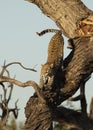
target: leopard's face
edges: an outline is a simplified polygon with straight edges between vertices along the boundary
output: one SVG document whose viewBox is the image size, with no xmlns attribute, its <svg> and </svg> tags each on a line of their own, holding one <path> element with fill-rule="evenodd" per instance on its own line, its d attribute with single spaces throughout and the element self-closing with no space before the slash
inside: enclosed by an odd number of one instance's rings
<svg viewBox="0 0 93 130">
<path fill-rule="evenodd" d="M 53 64 L 45 63 L 47 64 L 42 65 L 40 79 L 40 83 L 39 84 L 40 88 L 42 88 L 48 86 L 48 87 L 52 85 L 50 84 L 53 84 L 54 76 L 55 71 L 53 70 L 55 70 Z"/>
</svg>

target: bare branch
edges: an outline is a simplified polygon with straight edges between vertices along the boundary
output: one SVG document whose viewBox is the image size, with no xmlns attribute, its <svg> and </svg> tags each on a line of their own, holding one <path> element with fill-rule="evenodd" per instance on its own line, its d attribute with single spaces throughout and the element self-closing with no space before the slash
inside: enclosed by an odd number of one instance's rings
<svg viewBox="0 0 93 130">
<path fill-rule="evenodd" d="M 2 93 L 0 96 L 0 102 L 4 101 L 2 99 Z"/>
<path fill-rule="evenodd" d="M 10 87 L 10 91 L 9 96 L 7 100 L 7 104 L 8 104 L 11 98 L 13 89 L 13 83 L 9 83 L 8 87 Z M 10 74 L 8 70 L 6 70 L 6 71 L 8 75 L 9 78 L 10 76 Z M 15 78 L 15 77 L 14 76 L 14 78 Z"/>
<path fill-rule="evenodd" d="M 90 108 L 89 112 L 89 116 L 92 117 L 93 117 L 93 98 L 92 96 L 90 104 L 90 107 L 89 110 Z"/>
<path fill-rule="evenodd" d="M 9 114 L 11 111 L 16 119 L 18 117 L 18 113 L 20 109 L 18 109 L 17 102 L 18 104 L 18 99 L 15 103 L 15 108 L 13 108 L 9 109 Z"/>
<path fill-rule="evenodd" d="M 20 65 L 23 69 L 32 71 L 37 72 L 35 69 L 27 68 L 23 66 L 20 62 L 12 62 L 6 65 L 5 66 L 5 62 L 4 61 L 4 65 L 0 75 L 1 77 L 6 70 L 6 68 L 10 66 L 11 65 L 16 64 Z"/>
<path fill-rule="evenodd" d="M 37 72 L 35 69 L 27 68 L 23 66 L 20 62 L 13 62 L 11 63 L 10 63 L 5 66 L 6 68 L 11 65 L 13 64 L 17 64 L 21 66 L 23 69 L 32 71 Z"/>
<path fill-rule="evenodd" d="M 7 104 L 3 110 L 2 119 L 2 123 L 4 127 L 6 125 L 9 114 L 9 113 L 8 109 L 9 111 L 8 106 Z"/>
<path fill-rule="evenodd" d="M 8 70 L 6 68 L 5 72 L 6 71 L 9 78 L 10 76 L 10 74 Z"/>
<path fill-rule="evenodd" d="M 1 78 L 6 70 L 5 65 L 5 63 L 6 61 L 4 61 L 4 65 L 2 66 L 2 70 L 0 74 Z"/>
<path fill-rule="evenodd" d="M 8 100 L 6 96 L 7 93 L 5 85 L 4 86 L 3 82 L 0 83 L 1 84 L 4 92 L 4 100 L 2 100 L 2 96 L 1 94 L 1 99 L 0 108 L 2 111 L 1 120 L 2 124 L 1 122 L 2 126 L 5 126 L 7 122 L 9 115 L 10 112 L 13 112 L 15 118 L 19 117 L 18 116 L 18 112 L 19 110 L 17 106 L 18 99 L 15 103 L 15 108 L 10 109 L 8 105 L 9 102 L 11 98 L 13 88 L 13 84 L 11 82 L 10 86 L 10 90 Z"/>
<path fill-rule="evenodd" d="M 17 101 L 15 103 L 15 108 L 17 108 L 17 104 L 19 100 L 18 98 Z"/>
<path fill-rule="evenodd" d="M 77 101 L 80 100 L 81 110 L 82 113 L 86 115 L 87 115 L 87 105 L 85 93 L 85 85 L 87 81 L 92 77 L 90 76 L 89 76 L 83 81 L 82 82 L 80 86 L 80 95 L 79 95 L 75 97 L 71 97 L 67 100 L 73 101 Z"/>
<path fill-rule="evenodd" d="M 7 91 L 4 84 L 2 83 L 0 83 L 1 87 L 2 86 L 4 93 L 4 101 L 3 101 L 5 105 L 6 103 L 6 93 Z"/>
<path fill-rule="evenodd" d="M 0 107 L 3 111 L 3 105 L 4 104 L 0 103 Z"/>
<path fill-rule="evenodd" d="M 41 101 L 41 102 L 45 102 L 43 94 L 38 85 L 36 82 L 32 81 L 31 80 L 23 83 L 22 82 L 8 77 L 4 76 L 2 76 L 2 79 L 1 77 L 0 82 L 9 82 L 21 87 L 25 88 L 26 87 L 31 86 L 35 89 L 35 93 L 36 92 L 38 96 Z"/>
<path fill-rule="evenodd" d="M 8 104 L 10 100 L 12 95 L 13 88 L 13 84 L 10 84 L 9 88 L 10 86 L 10 91 L 9 96 L 7 100 L 7 102 Z"/>
<path fill-rule="evenodd" d="M 67 100 L 70 101 L 78 101 L 82 99 L 82 95 L 79 95 L 75 97 L 71 97 Z"/>
<path fill-rule="evenodd" d="M 18 98 L 17 101 L 15 103 L 15 111 L 14 115 L 16 119 L 18 117 L 18 113 L 20 109 L 18 109 L 17 104 L 19 100 Z"/>
</svg>

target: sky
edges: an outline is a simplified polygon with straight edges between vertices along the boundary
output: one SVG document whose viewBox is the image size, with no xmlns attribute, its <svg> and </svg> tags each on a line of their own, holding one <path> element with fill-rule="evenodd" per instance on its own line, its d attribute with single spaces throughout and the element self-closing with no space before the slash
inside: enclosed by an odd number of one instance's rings
<svg viewBox="0 0 93 130">
<path fill-rule="evenodd" d="M 36 72 L 28 71 L 23 69 L 19 66 L 17 65 L 13 65 L 8 68 L 8 69 L 12 78 L 16 75 L 16 79 L 17 79 L 23 82 L 30 80 L 35 80 L 38 84 L 39 80 L 40 70 L 41 64 L 44 64 L 46 60 L 47 56 L 47 49 L 50 39 L 53 34 L 48 34 L 42 37 L 37 37 L 36 33 L 48 28 L 58 28 L 54 22 L 43 14 L 38 7 L 33 4 L 23 0 L 0 0 L 0 70 L 3 65 L 6 60 L 6 64 L 12 62 L 17 61 L 15 62 L 20 62 L 26 67 L 30 68 L 34 68 L 38 71 Z M 19 99 L 18 103 L 18 107 L 20 108 L 18 120 L 22 121 L 25 120 L 24 109 L 26 105 L 27 100 L 33 95 L 34 91 L 34 89 L 30 87 L 26 88 L 21 88 L 17 86 L 14 86 L 12 98 L 10 105 L 10 107 L 14 107 L 14 100 L 15 102 L 18 98 Z M 93 78 L 92 77 L 88 83 L 87 82 L 86 88 L 87 102 L 89 103 L 93 94 L 93 90 L 92 86 L 93 82 Z M 93 10 L 93 1 L 91 0 L 82 0 L 89 8 Z M 66 56 L 69 52 L 70 51 L 66 50 L 65 55 Z M 0 95 L 2 92 L 2 90 L 0 90 Z"/>
</svg>

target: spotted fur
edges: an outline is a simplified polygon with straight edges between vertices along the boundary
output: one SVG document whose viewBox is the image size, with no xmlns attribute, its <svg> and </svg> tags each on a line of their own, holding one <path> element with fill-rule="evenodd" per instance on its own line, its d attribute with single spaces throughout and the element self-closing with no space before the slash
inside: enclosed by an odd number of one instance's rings
<svg viewBox="0 0 93 130">
<path fill-rule="evenodd" d="M 62 32 L 59 30 L 52 29 L 49 29 L 45 30 L 40 33 L 38 33 L 39 35 L 40 36 L 48 32 L 56 32 L 56 34 L 52 37 L 48 46 L 48 55 L 46 63 L 43 65 L 42 64 L 41 70 L 40 81 L 39 85 L 41 88 L 46 86 L 48 87 L 52 86 L 51 87 L 55 85 L 53 85 L 54 83 L 54 79 L 56 74 L 59 69 L 60 67 L 61 69 L 63 58 L 63 49 L 64 41 L 62 36 Z"/>
</svg>

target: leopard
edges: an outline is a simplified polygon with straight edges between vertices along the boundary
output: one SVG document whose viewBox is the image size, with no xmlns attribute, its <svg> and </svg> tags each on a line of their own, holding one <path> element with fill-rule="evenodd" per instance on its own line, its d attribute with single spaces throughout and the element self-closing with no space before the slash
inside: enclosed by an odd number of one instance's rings
<svg viewBox="0 0 93 130">
<path fill-rule="evenodd" d="M 52 89 L 59 84 L 58 81 L 61 81 L 56 78 L 60 78 L 60 79 L 62 78 L 58 75 L 61 75 L 58 73 L 62 73 L 62 68 L 63 58 L 63 54 L 64 40 L 62 35 L 62 31 L 61 30 L 53 29 L 46 29 L 39 33 L 36 33 L 40 36 L 41 36 L 49 32 L 53 32 L 55 33 L 53 37 L 51 39 L 48 46 L 48 53 L 47 60 L 45 64 L 41 65 L 41 69 L 40 78 L 39 84 L 40 88 L 45 89 L 46 89 L 47 86 L 47 89 Z"/>
<path fill-rule="evenodd" d="M 61 30 L 53 29 L 45 29 L 47 30 L 43 30 L 43 31 L 39 33 L 37 32 L 38 35 L 41 36 L 47 33 L 51 32 L 55 32 L 55 34 L 51 39 L 48 46 L 48 52 L 47 63 L 52 63 L 59 64 L 60 62 L 63 57 L 63 52 L 64 40 L 62 35 L 62 31 Z"/>
</svg>

